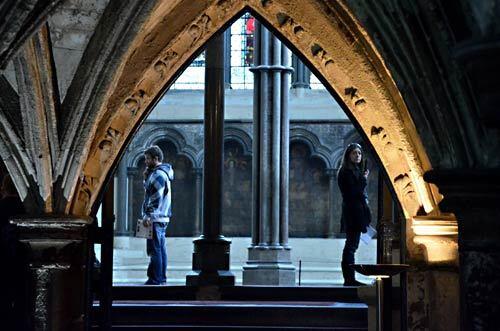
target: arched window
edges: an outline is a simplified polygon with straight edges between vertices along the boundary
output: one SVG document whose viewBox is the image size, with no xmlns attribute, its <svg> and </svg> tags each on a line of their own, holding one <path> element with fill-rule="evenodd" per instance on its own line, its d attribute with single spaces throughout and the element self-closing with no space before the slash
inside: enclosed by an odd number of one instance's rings
<svg viewBox="0 0 500 331">
<path fill-rule="evenodd" d="M 223 221 L 222 223 L 223 229 L 222 233 L 228 237 L 251 236 L 251 217 L 252 195 L 252 187 L 251 182 L 252 178 L 252 163 L 251 156 L 245 154 L 243 148 L 240 143 L 234 140 L 227 140 L 224 144 L 224 167 L 223 190 Z"/>
<path fill-rule="evenodd" d="M 318 158 L 311 157 L 311 152 L 309 148 L 305 143 L 299 142 L 293 142 L 290 146 L 290 183 L 289 189 L 290 237 L 325 237 L 328 230 L 329 204 L 329 182 L 325 172 L 325 165 L 323 161 Z"/>
</svg>

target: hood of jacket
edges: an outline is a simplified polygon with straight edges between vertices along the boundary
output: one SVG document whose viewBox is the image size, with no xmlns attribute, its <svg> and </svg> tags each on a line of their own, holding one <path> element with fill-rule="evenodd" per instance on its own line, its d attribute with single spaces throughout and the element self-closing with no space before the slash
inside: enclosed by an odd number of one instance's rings
<svg viewBox="0 0 500 331">
<path fill-rule="evenodd" d="M 155 168 L 155 170 L 159 170 L 165 172 L 168 177 L 171 182 L 174 178 L 174 172 L 172 166 L 168 163 L 162 163 Z"/>
</svg>

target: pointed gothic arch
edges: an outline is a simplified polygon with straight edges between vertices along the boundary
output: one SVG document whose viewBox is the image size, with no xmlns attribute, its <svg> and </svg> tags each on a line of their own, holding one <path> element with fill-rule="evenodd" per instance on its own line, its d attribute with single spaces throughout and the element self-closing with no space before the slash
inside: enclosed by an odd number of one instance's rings
<svg viewBox="0 0 500 331">
<path fill-rule="evenodd" d="M 434 189 L 423 180 L 423 173 L 431 167 L 403 100 L 382 59 L 369 38 L 344 5 L 311 0 L 302 2 L 299 10 L 285 1 L 208 1 L 205 6 L 196 7 L 183 0 L 176 6 L 155 8 L 135 39 L 121 69 L 115 73 L 113 87 L 106 93 L 109 97 L 97 111 L 103 113 L 81 168 L 81 174 L 67 211 L 73 214 L 88 214 L 114 161 L 122 150 L 126 140 L 150 111 L 155 102 L 213 34 L 226 26 L 246 9 L 250 11 L 289 44 L 312 66 L 328 89 L 332 92 L 354 122 L 362 131 L 377 153 L 388 175 L 407 217 L 415 216 L 418 210 L 429 212 L 437 210 L 437 200 Z M 114 152 L 104 161 L 98 146 L 104 140 L 111 140 Z M 157 33 L 166 30 L 173 21 L 180 27 L 178 31 L 167 36 Z M 77 198 L 83 193 L 91 192 L 89 200 Z M 176 16 L 182 8 L 186 15 Z M 130 73 L 129 67 L 134 67 L 134 72 Z"/>
</svg>

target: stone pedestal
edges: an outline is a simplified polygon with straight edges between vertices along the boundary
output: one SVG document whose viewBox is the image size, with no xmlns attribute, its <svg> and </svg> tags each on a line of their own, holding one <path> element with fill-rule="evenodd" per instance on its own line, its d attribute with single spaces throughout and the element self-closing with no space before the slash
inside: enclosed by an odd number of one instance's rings
<svg viewBox="0 0 500 331">
<path fill-rule="evenodd" d="M 193 265 L 193 270 L 186 278 L 186 285 L 203 287 L 210 286 L 230 286 L 235 284 L 235 277 L 230 271 L 230 247 L 231 241 L 222 237 L 213 240 L 204 238 L 202 235 L 199 239 L 194 240 Z"/>
<path fill-rule="evenodd" d="M 290 249 L 281 247 L 271 248 L 273 247 L 259 247 L 258 246 L 249 248 L 249 259 L 244 267 L 243 278 L 243 284 L 262 285 L 286 286 L 295 285 L 295 267 L 291 262 Z"/>
<path fill-rule="evenodd" d="M 85 318 L 88 316 L 86 290 L 90 248 L 88 235 L 91 219 L 55 218 L 40 218 L 38 219 L 17 219 L 12 221 L 16 226 L 19 234 L 20 252 L 24 272 L 19 278 L 25 284 L 27 302 L 23 304 L 25 308 L 23 313 L 25 321 L 24 328 L 32 330 L 85 330 Z"/>
</svg>

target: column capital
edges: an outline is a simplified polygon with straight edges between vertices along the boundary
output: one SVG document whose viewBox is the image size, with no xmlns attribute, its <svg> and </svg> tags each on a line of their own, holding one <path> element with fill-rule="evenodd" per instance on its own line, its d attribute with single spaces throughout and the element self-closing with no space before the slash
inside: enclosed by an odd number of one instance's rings
<svg viewBox="0 0 500 331">
<path fill-rule="evenodd" d="M 326 168 L 325 170 L 325 174 L 329 177 L 337 178 L 335 177 L 337 177 L 338 169 L 330 168 Z"/>
<path fill-rule="evenodd" d="M 203 168 L 201 168 L 195 167 L 197 168 L 192 168 L 192 170 L 191 170 L 194 175 L 197 176 L 202 176 L 203 174 Z"/>
<path fill-rule="evenodd" d="M 476 204 L 486 207 L 493 207 L 498 206 L 498 202 L 500 198 L 500 174 L 497 169 L 434 169 L 424 173 L 424 180 L 437 185 L 444 198 L 440 205 L 447 213 L 450 206 L 457 207 L 461 206 L 465 209 L 467 205 Z M 494 205 L 490 205 L 493 201 Z"/>
<path fill-rule="evenodd" d="M 86 312 L 85 288 L 87 273 L 83 271 L 88 268 L 91 243 L 89 239 L 90 226 L 93 222 L 93 218 L 49 217 L 42 218 L 11 219 L 11 224 L 16 226 L 21 247 L 19 260 L 25 268 L 21 278 L 32 295 L 28 298 L 32 301 L 26 303 L 23 314 L 33 317 L 28 323 L 32 323 L 27 329 L 47 329 L 51 326 L 58 329 L 84 330 L 84 316 Z M 68 288 L 72 289 L 69 293 Z"/>
<path fill-rule="evenodd" d="M 134 176 L 138 174 L 139 172 L 139 171 L 138 167 L 127 167 L 127 176 Z"/>
<path fill-rule="evenodd" d="M 249 69 L 252 72 L 259 72 L 266 71 L 270 72 L 275 71 L 280 71 L 284 72 L 293 73 L 294 71 L 294 69 L 292 67 L 280 65 L 256 65 L 258 66 L 254 66 Z"/>
</svg>

